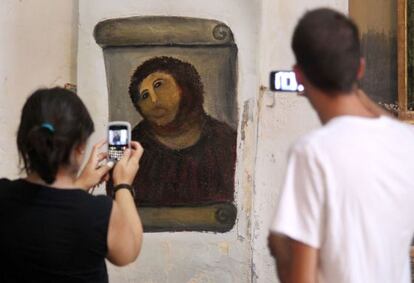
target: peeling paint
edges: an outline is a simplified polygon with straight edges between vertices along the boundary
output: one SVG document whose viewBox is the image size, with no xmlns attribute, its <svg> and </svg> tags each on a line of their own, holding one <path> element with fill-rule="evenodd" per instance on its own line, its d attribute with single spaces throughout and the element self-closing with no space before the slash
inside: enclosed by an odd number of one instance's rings
<svg viewBox="0 0 414 283">
<path fill-rule="evenodd" d="M 212 279 L 204 272 L 199 272 L 192 278 L 188 281 L 186 282 L 189 283 L 213 283 Z"/>
<path fill-rule="evenodd" d="M 252 278 L 253 278 L 252 282 L 256 282 L 259 277 L 259 276 L 256 270 L 256 265 L 254 262 L 252 265 Z"/>
<path fill-rule="evenodd" d="M 224 242 L 219 242 L 218 245 L 219 250 L 222 254 L 227 255 L 229 254 L 230 247 L 228 242 L 226 241 L 222 241 Z"/>
<path fill-rule="evenodd" d="M 163 241 L 162 240 L 161 245 L 165 259 L 165 264 L 164 271 L 167 272 L 167 273 L 172 271 L 174 267 L 174 265 L 171 254 L 171 242 L 169 241 Z"/>
<path fill-rule="evenodd" d="M 249 100 L 247 101 L 245 101 L 243 107 L 242 121 L 241 124 L 241 140 L 244 141 L 246 136 L 245 132 L 248 125 L 249 117 Z"/>
<path fill-rule="evenodd" d="M 251 172 L 245 172 L 245 176 L 246 181 L 245 184 L 246 184 L 244 192 L 243 207 L 246 213 L 249 215 L 252 209 L 252 200 L 253 192 L 252 188 L 253 184 L 252 181 L 253 179 L 251 174 L 249 173 Z"/>
<path fill-rule="evenodd" d="M 260 121 L 260 116 L 262 108 L 262 104 L 263 104 L 262 102 L 265 92 L 268 91 L 266 87 L 261 86 L 259 89 L 259 96 L 257 100 L 258 116 Z"/>
<path fill-rule="evenodd" d="M 276 163 L 276 159 L 274 154 L 272 153 L 270 156 L 270 160 L 272 163 Z"/>
</svg>

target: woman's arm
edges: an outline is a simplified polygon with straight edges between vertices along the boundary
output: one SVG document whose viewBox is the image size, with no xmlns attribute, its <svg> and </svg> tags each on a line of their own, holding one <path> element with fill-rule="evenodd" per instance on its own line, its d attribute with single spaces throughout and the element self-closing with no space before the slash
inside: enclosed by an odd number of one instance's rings
<svg viewBox="0 0 414 283">
<path fill-rule="evenodd" d="M 107 243 L 108 247 L 108 252 L 107 259 L 112 263 L 116 265 L 121 266 L 134 262 L 139 254 L 141 248 L 143 231 L 141 221 L 136 208 L 133 196 L 127 189 L 120 189 L 115 193 L 115 197 L 109 223 Z M 113 172 L 113 178 L 114 186 L 121 184 L 126 184 L 131 185 L 139 167 L 139 161 L 143 152 L 141 145 L 137 142 L 131 142 L 131 149 L 126 150 L 123 157 L 116 165 Z"/>
</svg>

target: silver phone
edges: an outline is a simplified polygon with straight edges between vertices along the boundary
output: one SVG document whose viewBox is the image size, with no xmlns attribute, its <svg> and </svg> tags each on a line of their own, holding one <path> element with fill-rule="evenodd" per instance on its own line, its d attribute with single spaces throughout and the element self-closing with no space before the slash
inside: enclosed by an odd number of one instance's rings
<svg viewBox="0 0 414 283">
<path fill-rule="evenodd" d="M 125 149 L 130 147 L 131 135 L 131 126 L 129 122 L 123 121 L 113 121 L 108 123 L 108 160 L 115 161 L 113 162 L 119 161 L 122 157 Z"/>
</svg>

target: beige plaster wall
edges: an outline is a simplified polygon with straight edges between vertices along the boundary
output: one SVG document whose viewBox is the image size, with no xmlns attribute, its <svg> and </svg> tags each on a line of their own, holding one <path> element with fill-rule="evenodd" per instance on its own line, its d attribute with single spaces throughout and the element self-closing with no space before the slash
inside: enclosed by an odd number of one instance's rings
<svg viewBox="0 0 414 283">
<path fill-rule="evenodd" d="M 18 176 L 17 152 L 15 138 L 20 116 L 20 111 L 27 96 L 37 88 L 47 86 L 63 85 L 67 83 L 76 83 L 77 20 L 78 9 L 76 0 L 57 1 L 53 0 L 1 0 L 0 5 L 0 134 L 0 168 L 1 176 L 12 178 Z"/>
</svg>

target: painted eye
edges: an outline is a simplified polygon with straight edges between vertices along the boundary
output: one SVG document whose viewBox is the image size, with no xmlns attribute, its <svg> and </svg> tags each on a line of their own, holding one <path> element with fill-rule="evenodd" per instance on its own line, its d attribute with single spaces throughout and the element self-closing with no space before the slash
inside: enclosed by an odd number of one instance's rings
<svg viewBox="0 0 414 283">
<path fill-rule="evenodd" d="M 148 96 L 148 92 L 144 92 L 143 94 L 142 92 L 140 99 L 143 100 L 147 99 L 149 95 Z"/>
<path fill-rule="evenodd" d="M 162 85 L 162 81 L 156 81 L 154 84 L 154 88 L 158 88 Z"/>
</svg>

